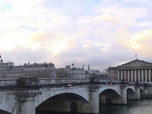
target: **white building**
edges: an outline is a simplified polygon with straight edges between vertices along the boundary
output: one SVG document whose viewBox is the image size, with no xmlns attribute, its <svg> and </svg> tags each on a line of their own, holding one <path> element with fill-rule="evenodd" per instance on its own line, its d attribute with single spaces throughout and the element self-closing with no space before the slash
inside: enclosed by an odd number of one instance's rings
<svg viewBox="0 0 152 114">
<path fill-rule="evenodd" d="M 141 60 L 136 59 L 136 60 L 131 61 L 121 65 L 114 67 L 110 67 L 108 68 L 109 76 L 114 79 L 121 80 L 125 80 L 135 82 L 151 82 L 152 80 L 152 63 Z"/>
</svg>

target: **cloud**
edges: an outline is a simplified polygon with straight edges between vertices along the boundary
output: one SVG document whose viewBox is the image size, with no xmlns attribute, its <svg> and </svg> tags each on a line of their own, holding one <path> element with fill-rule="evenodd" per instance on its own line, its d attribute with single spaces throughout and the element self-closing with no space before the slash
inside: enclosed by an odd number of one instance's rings
<svg viewBox="0 0 152 114">
<path fill-rule="evenodd" d="M 48 57 L 52 55 L 52 53 L 44 49 L 40 49 L 34 50 L 32 48 L 16 47 L 16 48 L 10 51 L 6 50 L 1 50 L 1 54 L 4 62 L 14 62 L 15 66 L 16 65 L 27 63 L 29 62 L 31 63 L 38 62 L 42 63 L 46 61 L 47 62 L 52 62 L 50 58 L 48 60 Z"/>
<path fill-rule="evenodd" d="M 28 45 L 30 39 L 26 38 L 26 37 L 31 33 L 27 31 L 20 29 L 22 30 L 16 29 L 14 30 L 4 30 L 0 31 L 0 50 L 10 50 L 16 47 L 17 46 L 27 46 L 27 43 Z"/>
<path fill-rule="evenodd" d="M 134 50 L 140 55 L 138 56 L 141 56 L 147 58 L 151 58 L 152 54 L 150 53 L 152 49 L 152 45 L 151 44 L 152 40 L 151 35 L 152 37 L 152 29 L 147 29 L 149 30 L 143 30 L 145 31 L 138 32 L 133 35 L 132 36 L 130 40 L 131 46 L 133 49 Z"/>
<path fill-rule="evenodd" d="M 70 64 L 74 63 L 78 66 L 82 66 L 83 63 L 87 65 L 89 62 L 92 67 L 100 70 L 112 65 L 116 65 L 135 59 L 133 55 L 138 54 L 142 58 L 150 60 L 151 54 L 149 53 L 151 49 L 151 30 L 152 24 L 151 17 L 151 8 L 149 4 L 150 0 L 141 1 L 137 1 L 123 0 L 119 1 L 115 0 L 111 1 L 112 0 L 93 0 L 83 0 L 79 1 L 75 0 L 67 0 L 63 1 L 57 0 L 26 0 L 28 1 L 18 0 L 13 1 L 11 0 L 0 0 L 0 49 L 1 53 L 5 58 L 5 60 L 12 61 L 16 63 L 19 61 L 27 61 L 31 62 L 40 61 L 50 61 L 54 63 L 57 67 L 65 66 L 66 64 Z"/>
</svg>

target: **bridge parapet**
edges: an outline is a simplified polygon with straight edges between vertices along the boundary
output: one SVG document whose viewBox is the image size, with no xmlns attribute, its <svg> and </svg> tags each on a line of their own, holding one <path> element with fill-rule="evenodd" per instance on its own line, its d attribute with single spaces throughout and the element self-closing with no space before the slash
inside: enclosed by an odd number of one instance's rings
<svg viewBox="0 0 152 114">
<path fill-rule="evenodd" d="M 17 81 L 17 78 L 0 78 L 0 86 L 7 86 L 16 85 L 17 83 L 16 79 Z"/>
<path fill-rule="evenodd" d="M 21 86 L 26 85 L 24 86 L 31 85 L 29 86 L 36 85 L 34 86 L 39 85 L 49 85 L 53 84 L 51 85 L 56 84 L 65 84 L 72 83 L 70 84 L 75 83 L 86 83 L 90 82 L 88 78 L 82 79 L 77 78 L 77 79 L 61 78 L 44 78 L 30 77 L 26 76 L 28 77 L 13 78 L 4 78 L 2 79 L 1 77 L 0 82 L 0 86 L 14 86 L 23 85 Z"/>
<path fill-rule="evenodd" d="M 86 79 L 75 78 L 77 79 L 63 78 L 39 78 L 39 84 L 56 84 L 69 83 L 78 83 L 89 82 L 89 79 L 85 78 Z"/>
</svg>

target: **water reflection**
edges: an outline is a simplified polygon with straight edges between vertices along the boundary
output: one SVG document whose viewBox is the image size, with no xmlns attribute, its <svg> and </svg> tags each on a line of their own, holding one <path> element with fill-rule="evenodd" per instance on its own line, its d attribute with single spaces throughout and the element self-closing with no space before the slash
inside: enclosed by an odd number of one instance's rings
<svg viewBox="0 0 152 114">
<path fill-rule="evenodd" d="M 100 105 L 100 114 L 128 114 L 127 111 L 127 106 L 125 105 Z"/>
<path fill-rule="evenodd" d="M 129 102 L 128 108 L 129 110 L 128 114 L 152 114 L 152 100 L 150 99 L 151 100 L 147 100 L 133 101 Z"/>
<path fill-rule="evenodd" d="M 128 104 L 126 105 L 101 105 L 100 108 L 100 114 L 152 114 L 152 100 L 140 100 L 138 101 L 128 101 Z"/>
<path fill-rule="evenodd" d="M 152 114 L 152 100 L 138 100 L 133 101 L 128 101 L 128 104 L 126 105 L 100 105 L 100 114 Z M 36 114 L 65 114 L 65 113 L 61 113 L 47 112 L 40 112 Z M 70 114 L 68 113 L 66 113 L 66 114 Z"/>
</svg>

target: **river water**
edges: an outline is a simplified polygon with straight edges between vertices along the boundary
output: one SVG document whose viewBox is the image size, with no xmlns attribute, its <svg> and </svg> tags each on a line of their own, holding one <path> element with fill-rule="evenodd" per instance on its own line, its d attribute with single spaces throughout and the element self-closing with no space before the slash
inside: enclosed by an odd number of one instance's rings
<svg viewBox="0 0 152 114">
<path fill-rule="evenodd" d="M 128 101 L 128 104 L 126 105 L 108 105 L 110 106 L 106 105 L 100 105 L 100 114 L 152 114 L 152 100 L 135 100 L 137 101 L 133 100 L 135 101 Z"/>
<path fill-rule="evenodd" d="M 136 100 L 128 101 L 128 104 L 126 105 L 100 105 L 100 114 L 152 114 L 152 100 L 150 99 L 146 100 Z M 48 113 L 44 112 L 41 112 L 41 114 L 54 114 L 56 113 L 46 112 Z M 62 113 L 57 113 L 60 114 L 64 114 Z"/>
</svg>

